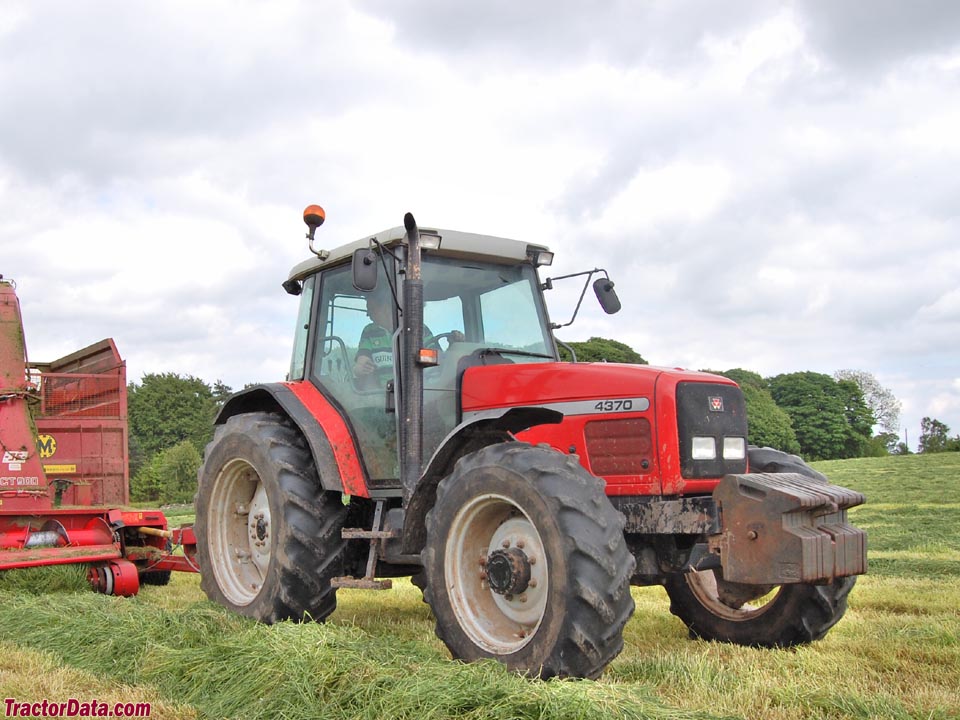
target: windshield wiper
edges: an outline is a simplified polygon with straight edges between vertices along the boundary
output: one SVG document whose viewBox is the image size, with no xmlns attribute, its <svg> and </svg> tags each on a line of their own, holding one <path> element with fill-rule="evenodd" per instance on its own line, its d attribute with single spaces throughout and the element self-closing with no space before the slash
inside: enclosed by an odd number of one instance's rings
<svg viewBox="0 0 960 720">
<path fill-rule="evenodd" d="M 521 350 L 503 348 L 487 347 L 482 350 L 481 353 L 502 354 L 508 354 L 544 358 L 552 360 L 556 358 L 552 355 Z"/>
</svg>

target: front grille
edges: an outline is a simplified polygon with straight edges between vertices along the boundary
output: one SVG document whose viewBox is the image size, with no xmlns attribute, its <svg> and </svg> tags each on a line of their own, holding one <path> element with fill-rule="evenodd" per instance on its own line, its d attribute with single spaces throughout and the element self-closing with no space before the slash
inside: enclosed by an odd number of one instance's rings
<svg viewBox="0 0 960 720">
<path fill-rule="evenodd" d="M 620 475 L 637 475 L 649 472 L 652 465 L 653 448 L 650 424 L 646 418 L 630 418 L 626 419 L 588 421 L 584 428 L 587 454 L 592 472 L 597 476 Z"/>
<path fill-rule="evenodd" d="M 722 456 L 723 437 L 747 438 L 747 421 L 745 403 L 741 390 L 737 386 L 717 384 L 684 382 L 677 385 L 677 416 L 682 478 L 693 479 L 721 477 L 731 473 L 745 473 L 747 469 L 747 458 L 736 460 L 724 460 Z M 693 437 L 713 437 L 718 456 L 711 460 L 701 459 L 695 460 L 692 455 Z"/>
</svg>

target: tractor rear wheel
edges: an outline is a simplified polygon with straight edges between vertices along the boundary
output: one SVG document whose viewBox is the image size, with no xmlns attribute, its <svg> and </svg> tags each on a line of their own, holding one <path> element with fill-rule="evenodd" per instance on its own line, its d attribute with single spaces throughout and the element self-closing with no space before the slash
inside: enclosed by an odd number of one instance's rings
<svg viewBox="0 0 960 720">
<path fill-rule="evenodd" d="M 323 491 L 310 453 L 300 433 L 280 415 L 269 413 L 250 413 L 233 416 L 217 429 L 214 439 L 206 448 L 204 463 L 200 471 L 196 521 L 197 553 L 201 571 L 201 587 L 210 599 L 238 613 L 271 624 L 285 619 L 322 621 L 336 608 L 336 593 L 329 580 L 340 573 L 345 544 L 341 534 L 347 512 L 340 495 Z"/>
<path fill-rule="evenodd" d="M 719 569 L 667 575 L 665 587 L 671 601 L 670 611 L 686 624 L 692 637 L 758 647 L 787 647 L 811 642 L 822 638 L 843 616 L 847 607 L 847 596 L 857 580 L 855 576 L 843 577 L 825 585 L 789 584 L 778 586 L 761 586 L 727 582 Z M 800 457 L 769 448 L 752 447 L 748 450 L 751 472 L 796 473 L 825 482 L 827 478 L 806 464 Z"/>
<path fill-rule="evenodd" d="M 623 629 L 634 608 L 629 582 L 635 563 L 623 537 L 624 519 L 606 498 L 603 482 L 586 472 L 575 459 L 548 448 L 513 442 L 490 446 L 464 457 L 439 485 L 435 505 L 427 517 L 427 543 L 422 555 L 426 583 L 424 594 L 436 618 L 436 632 L 455 658 L 471 661 L 492 657 L 516 671 L 535 676 L 597 677 L 623 647 Z"/>
</svg>

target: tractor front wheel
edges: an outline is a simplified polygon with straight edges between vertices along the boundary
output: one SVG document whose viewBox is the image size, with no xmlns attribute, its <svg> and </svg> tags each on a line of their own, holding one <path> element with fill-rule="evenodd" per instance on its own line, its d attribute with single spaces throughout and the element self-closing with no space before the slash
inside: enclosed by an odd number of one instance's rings
<svg viewBox="0 0 960 720">
<path fill-rule="evenodd" d="M 724 581 L 718 569 L 669 575 L 665 584 L 671 602 L 670 611 L 686 624 L 692 637 L 757 647 L 788 647 L 812 642 L 821 638 L 840 620 L 847 608 L 847 596 L 857 580 L 854 576 L 841 578 L 825 585 L 791 584 L 775 587 L 746 585 Z"/>
<path fill-rule="evenodd" d="M 585 471 L 574 458 L 546 448 L 511 442 L 487 447 L 462 458 L 438 487 L 436 504 L 427 516 L 427 541 L 422 557 L 426 582 L 425 597 L 437 619 L 436 632 L 455 658 L 471 661 L 491 657 L 524 674 L 539 676 L 597 677 L 623 647 L 622 631 L 634 608 L 629 582 L 635 564 L 623 537 L 624 520 L 607 499 L 602 482 Z"/>
<path fill-rule="evenodd" d="M 217 428 L 213 441 L 207 446 L 200 474 L 195 530 L 202 588 L 209 598 L 238 613 L 269 624 L 286 619 L 321 621 L 336 608 L 336 592 L 329 580 L 339 574 L 345 545 L 340 535 L 347 512 L 339 495 L 323 491 L 310 453 L 300 433 L 281 416 L 270 413 L 249 413 L 234 416 Z"/>
<path fill-rule="evenodd" d="M 670 611 L 686 624 L 692 637 L 758 647 L 788 647 L 818 640 L 841 619 L 847 609 L 847 596 L 857 580 L 855 576 L 841 578 L 824 585 L 802 584 L 787 584 L 779 586 L 761 586 L 727 582 L 719 569 L 667 575 L 665 587 L 671 601 Z M 752 472 L 782 473 L 797 473 L 825 483 L 827 478 L 809 466 L 800 457 L 767 447 L 761 448 L 750 446 L 749 463 Z"/>
</svg>

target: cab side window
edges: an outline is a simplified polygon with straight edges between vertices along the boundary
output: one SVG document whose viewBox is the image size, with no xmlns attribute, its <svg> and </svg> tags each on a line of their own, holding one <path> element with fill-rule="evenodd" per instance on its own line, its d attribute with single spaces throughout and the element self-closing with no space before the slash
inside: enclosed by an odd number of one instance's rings
<svg viewBox="0 0 960 720">
<path fill-rule="evenodd" d="M 343 409 L 353 430 L 362 459 L 372 481 L 391 481 L 399 477 L 396 446 L 396 414 L 385 412 L 385 382 L 378 382 L 380 377 L 392 376 L 392 337 L 396 324 L 383 328 L 369 316 L 369 297 L 353 287 L 350 265 L 324 271 L 320 283 L 316 333 L 313 343 L 312 381 Z M 372 379 L 363 373 L 362 367 L 372 354 L 382 364 Z M 372 333 L 382 340 L 377 353 L 371 353 L 368 347 Z M 390 321 L 380 318 L 381 323 L 391 325 Z M 376 333 L 372 328 L 381 328 Z"/>
</svg>

